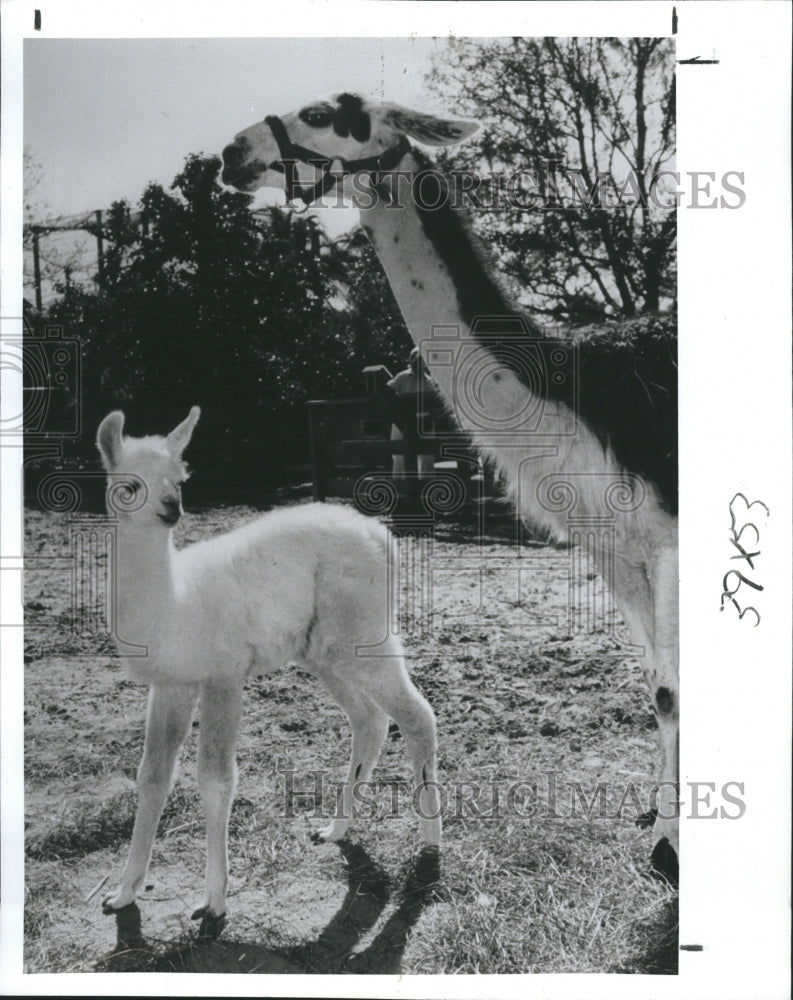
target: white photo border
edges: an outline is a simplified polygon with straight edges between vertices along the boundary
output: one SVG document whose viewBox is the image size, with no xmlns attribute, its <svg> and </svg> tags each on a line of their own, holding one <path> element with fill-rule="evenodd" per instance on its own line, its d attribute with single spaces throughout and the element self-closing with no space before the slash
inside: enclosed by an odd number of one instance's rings
<svg viewBox="0 0 793 1000">
<path fill-rule="evenodd" d="M 681 943 L 702 945 L 702 951 L 681 951 L 678 976 L 659 977 L 609 975 L 477 977 L 265 977 L 138 974 L 22 975 L 23 840 L 22 710 L 21 547 L 21 451 L 2 446 L 2 685 L 2 912 L 0 916 L 0 989 L 5 993 L 40 995 L 160 995 L 474 997 L 604 997 L 766 998 L 786 996 L 789 971 L 791 615 L 791 550 L 790 81 L 791 4 L 767 2 L 463 3 L 292 0 L 289 5 L 138 0 L 129 5 L 71 0 L 3 0 L 2 71 L 2 274 L 0 315 L 7 320 L 22 316 L 22 42 L 36 36 L 34 10 L 41 10 L 43 38 L 311 36 L 497 35 L 670 36 L 676 15 L 678 60 L 714 60 L 679 65 L 677 79 L 678 172 L 741 172 L 746 198 L 740 210 L 695 210 L 684 203 L 678 211 L 680 429 L 681 781 L 744 782 L 746 811 L 740 822 L 682 822 Z M 760 628 L 719 611 L 720 584 L 728 558 L 729 500 L 739 491 L 766 503 L 771 512 L 763 549 L 764 613 Z M 21 386 L 3 370 L 2 414 L 20 413 Z"/>
</svg>

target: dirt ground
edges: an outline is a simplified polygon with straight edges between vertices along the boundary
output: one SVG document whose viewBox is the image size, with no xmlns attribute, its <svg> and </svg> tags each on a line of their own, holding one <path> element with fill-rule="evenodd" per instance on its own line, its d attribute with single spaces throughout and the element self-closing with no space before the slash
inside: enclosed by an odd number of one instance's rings
<svg viewBox="0 0 793 1000">
<path fill-rule="evenodd" d="M 635 652 L 599 581 L 569 550 L 518 540 L 514 525 L 480 534 L 472 524 L 438 524 L 432 538 L 400 540 L 401 619 L 413 677 L 438 714 L 440 780 L 446 805 L 442 856 L 417 853 L 417 820 L 411 808 L 410 770 L 398 730 L 392 727 L 377 770 L 378 787 L 342 845 L 313 845 L 309 833 L 334 811 L 335 782 L 346 772 L 350 731 L 345 717 L 314 679 L 294 669 L 250 682 L 238 752 L 240 776 L 230 833 L 231 872 L 228 921 L 217 941 L 199 939 L 190 915 L 203 896 L 203 827 L 195 780 L 195 719 L 178 778 L 162 819 L 145 888 L 136 904 L 112 918 L 102 914 L 101 899 L 117 884 L 127 852 L 135 805 L 134 784 L 142 747 L 146 691 L 127 680 L 103 623 L 105 552 L 97 516 L 27 512 L 25 703 L 26 971 L 33 972 L 133 970 L 372 973 L 677 972 L 676 895 L 649 874 L 650 834 L 635 822 L 646 808 L 657 766 L 657 735 Z M 188 515 L 178 527 L 178 545 L 244 523 L 259 512 L 236 506 Z"/>
</svg>

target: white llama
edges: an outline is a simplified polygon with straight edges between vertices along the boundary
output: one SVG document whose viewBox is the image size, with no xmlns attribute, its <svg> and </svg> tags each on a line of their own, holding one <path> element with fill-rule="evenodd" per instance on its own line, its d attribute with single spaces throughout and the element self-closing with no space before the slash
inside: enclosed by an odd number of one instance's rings
<svg viewBox="0 0 793 1000">
<path fill-rule="evenodd" d="M 672 383 L 662 405 L 648 400 L 646 385 L 633 397 L 609 370 L 588 371 L 574 404 L 557 389 L 552 378 L 534 378 L 532 372 L 542 371 L 541 332 L 510 303 L 479 253 L 449 194 L 457 189 L 410 140 L 436 147 L 457 143 L 477 131 L 477 123 L 442 119 L 392 104 L 370 102 L 350 93 L 315 102 L 281 117 L 271 116 L 241 131 L 223 151 L 222 181 L 245 193 L 266 185 L 285 188 L 288 200 L 312 204 L 340 184 L 359 209 L 362 224 L 380 260 L 410 332 L 451 411 L 477 448 L 500 469 L 524 521 L 564 539 L 574 518 L 595 527 L 605 521 L 610 525 L 607 544 L 595 543 L 597 564 L 636 639 L 645 649 L 642 665 L 659 728 L 662 755 L 653 865 L 674 880 L 677 872 L 678 690 L 678 603 L 676 425 L 674 361 L 661 379 Z"/>
<path fill-rule="evenodd" d="M 181 486 L 187 476 L 182 457 L 201 412 L 194 406 L 186 420 L 166 437 L 123 437 L 124 414 L 111 412 L 99 426 L 97 444 L 114 490 L 124 488 L 132 501 L 110 510 L 117 518 L 117 556 L 114 583 L 118 641 L 146 647 L 146 654 L 126 659 L 132 677 L 150 685 L 144 754 L 138 777 L 138 804 L 129 857 L 118 890 L 103 903 L 107 913 L 132 903 L 146 875 L 157 826 L 196 702 L 201 702 L 197 782 L 206 814 L 207 857 L 205 902 L 192 916 L 202 920 L 202 933 L 217 934 L 225 916 L 228 867 L 227 831 L 236 778 L 235 747 L 246 680 L 294 663 L 319 677 L 347 714 L 353 729 L 350 768 L 335 820 L 314 838 L 334 842 L 345 836 L 352 814 L 354 783 L 370 780 L 391 717 L 399 726 L 412 760 L 419 795 L 421 840 L 432 848 L 440 844 L 441 826 L 436 769 L 435 717 L 406 672 L 402 643 L 389 627 L 393 607 L 388 562 L 392 557 L 390 534 L 382 524 L 347 508 L 314 504 L 269 513 L 237 530 L 176 550 L 171 531 L 181 514 Z"/>
</svg>

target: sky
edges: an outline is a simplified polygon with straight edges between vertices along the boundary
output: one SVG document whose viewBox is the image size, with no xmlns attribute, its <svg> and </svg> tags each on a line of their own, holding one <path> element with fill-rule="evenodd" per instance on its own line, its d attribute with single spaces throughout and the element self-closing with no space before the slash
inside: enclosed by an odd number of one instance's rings
<svg viewBox="0 0 793 1000">
<path fill-rule="evenodd" d="M 51 217 L 104 208 L 122 197 L 135 203 L 150 180 L 169 186 L 190 153 L 219 153 L 238 131 L 270 113 L 287 113 L 306 101 L 346 90 L 439 112 L 424 81 L 433 55 L 448 44 L 445 39 L 418 38 L 58 39 L 33 38 L 24 42 L 24 143 L 43 172 L 32 199 Z"/>
</svg>

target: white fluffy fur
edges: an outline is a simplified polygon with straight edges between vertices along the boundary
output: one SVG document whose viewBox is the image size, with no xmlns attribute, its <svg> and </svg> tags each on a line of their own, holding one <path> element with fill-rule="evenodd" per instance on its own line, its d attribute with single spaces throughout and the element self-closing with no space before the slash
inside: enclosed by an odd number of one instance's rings
<svg viewBox="0 0 793 1000">
<path fill-rule="evenodd" d="M 130 855 L 119 889 L 104 905 L 109 912 L 131 903 L 145 877 L 158 820 L 196 701 L 200 699 L 199 786 L 207 816 L 207 890 L 204 905 L 193 915 L 211 923 L 224 916 L 227 878 L 227 826 L 235 782 L 234 750 L 246 678 L 296 663 L 319 677 L 347 713 L 353 728 L 352 757 L 338 816 L 317 838 L 338 841 L 346 832 L 352 814 L 354 781 L 369 781 L 391 717 L 398 723 L 412 760 L 416 784 L 423 784 L 421 833 L 424 844 L 438 846 L 441 828 L 436 787 L 435 721 L 431 708 L 408 679 L 401 641 L 389 628 L 394 608 L 388 561 L 393 558 L 390 535 L 384 526 L 349 509 L 317 504 L 272 512 L 236 530 L 177 550 L 172 542 L 172 524 L 181 512 L 180 482 L 186 477 L 182 457 L 200 413 L 194 406 L 189 417 L 167 437 L 123 438 L 123 413 L 111 413 L 100 425 L 97 443 L 112 484 L 126 483 L 139 497 L 127 512 L 118 512 L 115 584 L 118 640 L 146 647 L 145 655 L 126 659 L 132 677 L 151 685 L 145 750 L 138 783 L 139 802 Z"/>
</svg>

